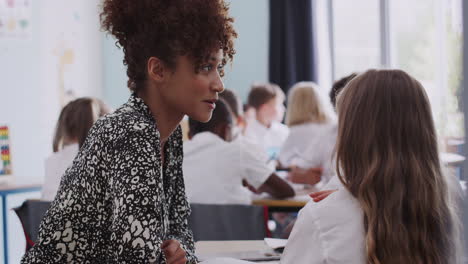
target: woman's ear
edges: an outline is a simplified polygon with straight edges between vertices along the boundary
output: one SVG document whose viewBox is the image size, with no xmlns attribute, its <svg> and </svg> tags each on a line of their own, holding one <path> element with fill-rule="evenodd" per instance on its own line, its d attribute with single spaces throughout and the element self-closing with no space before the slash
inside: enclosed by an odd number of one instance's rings
<svg viewBox="0 0 468 264">
<path fill-rule="evenodd" d="M 167 74 L 167 67 L 163 61 L 156 57 L 150 57 L 148 60 L 147 64 L 147 68 L 148 78 L 154 81 L 158 82 L 162 82 Z"/>
</svg>

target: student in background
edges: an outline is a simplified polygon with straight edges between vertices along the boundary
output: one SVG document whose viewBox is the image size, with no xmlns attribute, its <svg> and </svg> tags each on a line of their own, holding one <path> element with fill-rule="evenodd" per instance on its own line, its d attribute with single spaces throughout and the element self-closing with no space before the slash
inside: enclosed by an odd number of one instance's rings
<svg viewBox="0 0 468 264">
<path fill-rule="evenodd" d="M 247 123 L 246 117 L 242 110 L 243 110 L 241 102 L 239 98 L 235 92 L 231 90 L 226 89 L 220 94 L 220 98 L 224 100 L 225 103 L 227 103 L 233 115 L 233 127 L 232 131 L 233 137 L 233 141 L 240 145 L 244 150 L 252 153 L 252 155 L 256 156 L 258 160 L 262 160 L 269 166 L 273 169 L 277 168 L 276 167 L 276 161 L 270 158 L 264 150 L 262 146 L 255 142 L 246 138 L 244 134 Z"/>
<path fill-rule="evenodd" d="M 281 123 L 284 116 L 285 107 L 283 105 L 285 97 L 283 92 L 277 85 L 269 83 L 265 83 L 263 84 L 256 84 L 252 86 L 248 96 L 248 106 L 255 108 L 255 119 L 250 123 L 248 123 L 245 133 L 246 138 L 262 146 L 268 154 L 275 158 L 287 137 L 289 132 L 288 127 Z"/>
<path fill-rule="evenodd" d="M 254 107 L 250 106 L 246 103 L 244 103 L 242 108 L 243 112 L 243 116 L 246 123 L 246 128 L 247 126 L 247 125 L 253 123 L 256 118 L 256 112 Z M 244 136 L 245 134 L 245 128 L 244 130 Z"/>
<path fill-rule="evenodd" d="M 334 147 L 336 143 L 336 116 L 328 100 L 323 98 L 316 84 L 312 82 L 299 82 L 292 87 L 288 96 L 288 107 L 286 115 L 286 123 L 290 130 L 289 135 L 284 143 L 279 155 L 279 162 L 282 167 L 296 167 L 304 169 L 317 168 L 321 168 L 323 172 L 321 179 L 326 182 L 334 175 L 334 169 L 332 163 L 332 155 Z M 306 183 L 312 184 L 321 178 L 320 177 L 315 177 Z M 292 176 L 293 181 L 297 180 Z"/>
<path fill-rule="evenodd" d="M 309 164 L 299 164 L 300 167 L 293 167 L 287 178 L 292 182 L 296 183 L 315 184 L 322 180 L 322 170 L 319 168 L 314 168 L 313 164 Z M 350 81 L 358 74 L 353 73 L 334 82 L 333 86 L 329 93 L 330 100 L 334 109 L 336 106 L 336 97 L 340 92 L 347 84 Z M 333 190 L 338 183 L 338 178 L 331 176 L 336 174 L 332 165 L 331 171 L 329 166 L 326 166 L 323 172 L 325 174 L 324 179 L 329 180 L 328 187 L 326 187 Z M 304 156 L 314 156 L 315 150 L 313 146 L 304 152 Z M 332 133 L 336 136 L 336 130 Z M 327 181 L 321 181 L 324 183 Z"/>
<path fill-rule="evenodd" d="M 436 134 L 429 101 L 422 85 L 403 71 L 397 70 L 369 70 L 353 79 L 339 95 L 337 105 L 338 115 L 337 172 L 342 186 L 319 203 L 310 202 L 302 209 L 286 246 L 281 263 L 285 264 L 296 263 L 351 263 L 355 264 L 426 263 L 448 264 L 459 263 L 461 255 L 457 219 L 452 202 L 453 185 L 448 184 L 441 171 Z"/>
<path fill-rule="evenodd" d="M 222 92 L 224 93 L 219 94 L 219 97 L 224 100 L 225 103 L 227 103 L 233 115 L 234 120 L 233 121 L 234 124 L 233 129 L 233 134 L 234 138 L 237 138 L 237 136 L 243 135 L 247 125 L 247 123 L 244 117 L 243 112 L 243 107 L 238 97 L 233 90 L 226 89 Z"/>
<path fill-rule="evenodd" d="M 357 76 L 357 73 L 351 73 L 351 74 L 344 77 L 334 82 L 332 88 L 329 93 L 330 100 L 334 108 L 336 108 L 336 98 L 341 91 L 353 78 Z"/>
<path fill-rule="evenodd" d="M 221 204 L 251 204 L 251 191 L 258 193 L 266 192 L 277 198 L 284 198 L 294 196 L 294 191 L 289 184 L 277 176 L 264 160 L 246 149 L 239 140 L 232 142 L 232 130 L 234 125 L 231 111 L 226 103 L 222 99 L 217 101 L 213 116 L 209 122 L 204 123 L 189 119 L 190 134 L 191 140 L 184 143 L 184 159 L 183 170 L 187 196 L 190 203 Z"/>
<path fill-rule="evenodd" d="M 103 102 L 96 98 L 80 98 L 70 102 L 62 109 L 57 122 L 53 143 L 53 154 L 46 159 L 45 166 L 45 180 L 43 185 L 41 198 L 44 200 L 53 200 L 58 189 L 62 176 L 67 168 L 71 165 L 73 160 L 84 142 L 89 130 L 98 118 L 110 112 L 110 108 Z"/>
</svg>

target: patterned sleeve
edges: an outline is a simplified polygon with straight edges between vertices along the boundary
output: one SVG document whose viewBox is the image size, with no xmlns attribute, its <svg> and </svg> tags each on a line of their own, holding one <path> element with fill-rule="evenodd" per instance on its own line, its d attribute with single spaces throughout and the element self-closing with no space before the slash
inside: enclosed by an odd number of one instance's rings
<svg viewBox="0 0 468 264">
<path fill-rule="evenodd" d="M 175 133 L 174 152 L 172 153 L 175 157 L 175 161 L 176 163 L 174 173 L 175 171 L 173 184 L 174 188 L 174 199 L 170 206 L 169 221 L 170 224 L 169 229 L 170 233 L 169 238 L 178 240 L 181 244 L 186 253 L 187 263 L 197 263 L 198 261 L 195 255 L 195 251 L 193 239 L 193 235 L 188 225 L 188 219 L 190 215 L 190 207 L 187 200 L 185 192 L 185 186 L 182 171 L 183 152 L 182 143 L 182 135 L 179 127 Z"/>
<path fill-rule="evenodd" d="M 112 167 L 113 173 L 109 184 L 112 207 L 111 225 L 108 227 L 111 234 L 109 243 L 113 246 L 113 263 L 158 263 L 162 262 L 161 246 L 164 230 L 162 216 L 162 196 L 159 192 L 162 188 L 159 171 L 159 162 L 156 160 L 154 142 L 150 139 L 145 131 L 134 131 L 123 138 L 122 143 L 115 147 L 116 153 L 112 155 L 113 163 Z"/>
</svg>

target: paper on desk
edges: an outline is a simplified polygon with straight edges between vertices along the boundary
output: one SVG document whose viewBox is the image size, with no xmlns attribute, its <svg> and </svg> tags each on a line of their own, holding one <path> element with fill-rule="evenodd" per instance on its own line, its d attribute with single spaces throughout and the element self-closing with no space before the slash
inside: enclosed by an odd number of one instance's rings
<svg viewBox="0 0 468 264">
<path fill-rule="evenodd" d="M 287 240 L 287 239 L 268 238 L 264 238 L 265 243 L 271 248 L 274 249 L 280 248 L 284 248 L 286 246 Z"/>
<path fill-rule="evenodd" d="M 245 264 L 254 263 L 252 262 L 251 262 L 240 260 L 235 259 L 231 258 L 213 258 L 215 259 L 211 259 L 204 261 L 200 262 L 203 264 Z"/>
</svg>

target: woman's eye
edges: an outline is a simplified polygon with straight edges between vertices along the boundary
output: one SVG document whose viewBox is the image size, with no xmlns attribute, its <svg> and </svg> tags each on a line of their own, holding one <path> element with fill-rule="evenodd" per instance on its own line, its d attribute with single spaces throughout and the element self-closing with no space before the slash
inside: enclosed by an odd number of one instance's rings
<svg viewBox="0 0 468 264">
<path fill-rule="evenodd" d="M 207 72 L 212 71 L 210 70 L 214 67 L 211 65 L 204 65 L 206 66 L 202 66 L 201 69 L 203 71 Z"/>
</svg>

